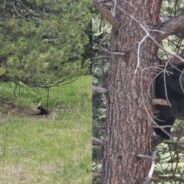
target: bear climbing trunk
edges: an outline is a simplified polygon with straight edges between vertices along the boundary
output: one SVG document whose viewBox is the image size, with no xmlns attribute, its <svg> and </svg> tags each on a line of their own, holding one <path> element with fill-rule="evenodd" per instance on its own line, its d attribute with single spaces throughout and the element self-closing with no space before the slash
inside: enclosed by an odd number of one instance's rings
<svg viewBox="0 0 184 184">
<path fill-rule="evenodd" d="M 152 117 L 152 111 L 151 98 L 149 89 L 153 78 L 153 71 L 152 62 L 158 48 L 148 35 L 147 29 L 155 29 L 155 27 L 159 21 L 158 17 L 160 12 L 161 0 L 148 0 L 146 1 L 142 0 L 136 1 L 132 0 L 128 1 L 124 0 L 116 0 L 115 17 L 120 24 L 119 30 L 113 28 L 112 30 L 111 51 L 117 53 L 112 58 L 107 85 L 107 98 L 108 102 L 107 113 L 106 137 L 104 143 L 103 169 L 102 172 L 103 184 L 137 184 L 144 183 L 147 179 L 151 164 L 151 160 L 146 158 L 146 156 L 151 155 Z M 139 157 L 139 155 L 146 155 L 142 157 Z M 117 55 L 118 51 L 122 54 Z M 123 56 L 122 53 L 126 53 Z"/>
</svg>

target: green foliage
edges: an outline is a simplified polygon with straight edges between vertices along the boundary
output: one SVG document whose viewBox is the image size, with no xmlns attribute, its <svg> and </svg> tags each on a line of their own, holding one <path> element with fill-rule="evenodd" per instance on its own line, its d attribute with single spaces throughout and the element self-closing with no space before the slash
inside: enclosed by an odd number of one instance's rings
<svg viewBox="0 0 184 184">
<path fill-rule="evenodd" d="M 23 4 L 14 4 L 7 1 L 6 5 L 2 4 L 0 6 L 2 13 L 5 8 L 6 17 L 0 20 L 0 67 L 6 72 L 2 79 L 15 82 L 20 81 L 31 86 L 46 86 L 49 84 L 68 81 L 67 80 L 85 73 L 86 68 L 81 69 L 81 61 L 85 46 L 89 40 L 88 36 L 85 32 L 86 28 L 89 24 L 90 20 L 90 15 L 89 8 L 91 3 L 87 0 L 78 1 L 68 0 L 69 1 L 59 0 L 55 1 L 49 0 L 45 1 L 39 0 L 33 0 L 26 4 L 23 1 L 19 1 Z M 10 7 L 12 11 L 10 14 L 9 9 Z"/>
<path fill-rule="evenodd" d="M 182 0 L 173 0 L 175 1 L 171 0 L 163 0 L 162 5 L 162 15 L 171 16 L 176 16 L 182 14 L 184 9 L 184 1 Z"/>
</svg>

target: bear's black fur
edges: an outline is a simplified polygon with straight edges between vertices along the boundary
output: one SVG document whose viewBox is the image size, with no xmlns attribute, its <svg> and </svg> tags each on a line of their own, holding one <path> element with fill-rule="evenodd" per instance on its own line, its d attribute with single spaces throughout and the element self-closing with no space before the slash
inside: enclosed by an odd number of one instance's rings
<svg viewBox="0 0 184 184">
<path fill-rule="evenodd" d="M 36 108 L 40 111 L 36 114 L 39 115 L 48 115 L 49 114 L 48 110 L 41 105 L 40 105 Z"/>
<path fill-rule="evenodd" d="M 158 125 L 167 126 L 172 126 L 174 123 L 175 119 L 180 117 L 184 117 L 184 64 L 176 64 L 178 65 L 169 64 L 166 68 L 166 72 L 162 72 L 156 79 L 155 84 L 155 98 L 161 99 L 168 100 L 171 106 L 165 106 L 157 105 L 155 106 L 156 112 L 156 116 L 155 121 L 156 121 Z M 170 137 L 170 131 L 171 127 L 166 127 L 168 128 L 162 128 L 165 130 L 163 131 L 159 128 L 155 128 L 155 130 L 156 134 L 165 139 L 169 139 Z"/>
</svg>

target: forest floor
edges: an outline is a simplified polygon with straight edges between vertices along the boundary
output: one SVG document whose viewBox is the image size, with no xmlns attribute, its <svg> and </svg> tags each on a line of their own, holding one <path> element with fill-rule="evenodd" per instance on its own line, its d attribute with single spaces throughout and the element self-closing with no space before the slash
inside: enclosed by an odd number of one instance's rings
<svg viewBox="0 0 184 184">
<path fill-rule="evenodd" d="M 1 102 L 0 111 L 0 180 L 0 184 L 83 184 L 91 184 L 91 135 L 92 129 L 91 124 L 91 78 L 87 76 L 80 78 L 73 83 L 65 86 L 52 88 L 50 92 L 49 105 L 50 112 L 48 116 L 38 116 L 34 115 L 34 110 L 39 102 L 46 104 L 46 99 L 47 93 L 43 90 L 39 89 L 31 90 L 24 87 L 17 91 L 14 91 L 14 86 L 5 84 L 0 85 L 0 95 L 1 97 L 10 99 L 11 103 L 5 103 Z"/>
</svg>

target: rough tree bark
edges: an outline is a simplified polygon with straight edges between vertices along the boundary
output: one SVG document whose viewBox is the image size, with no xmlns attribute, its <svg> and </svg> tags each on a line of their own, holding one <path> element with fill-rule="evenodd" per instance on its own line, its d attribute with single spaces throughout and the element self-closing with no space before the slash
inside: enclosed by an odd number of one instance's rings
<svg viewBox="0 0 184 184">
<path fill-rule="evenodd" d="M 151 165 L 151 154 L 152 150 L 151 145 L 151 140 L 153 127 L 152 110 L 151 95 L 153 94 L 148 95 L 148 91 L 153 78 L 155 74 L 152 69 L 155 69 L 155 56 L 157 53 L 161 40 L 166 38 L 170 35 L 176 34 L 184 29 L 184 15 L 181 15 L 163 23 L 159 22 L 159 16 L 162 0 L 114 0 L 115 17 L 101 4 L 97 0 L 93 0 L 93 5 L 108 22 L 112 24 L 111 54 L 112 60 L 107 85 L 107 89 L 102 91 L 106 92 L 108 101 L 107 114 L 106 137 L 104 141 L 104 153 L 102 174 L 103 184 L 147 184 L 150 178 L 150 174 L 153 169 Z M 179 60 L 176 62 L 184 62 L 184 59 L 167 50 L 167 52 L 174 56 L 174 61 Z M 141 157 L 138 155 L 144 155 Z"/>
<path fill-rule="evenodd" d="M 123 56 L 113 55 L 107 85 L 108 110 L 106 131 L 107 134 L 104 145 L 104 153 L 102 177 L 104 184 L 143 184 L 145 181 L 149 171 L 151 163 L 151 160 L 137 157 L 139 154 L 146 155 L 151 155 L 151 145 L 152 125 L 152 121 L 149 115 L 152 111 L 151 100 L 148 94 L 149 86 L 153 76 L 150 71 L 151 62 L 157 50 L 157 46 L 153 42 L 146 34 L 141 26 L 151 29 L 155 29 L 159 22 L 159 15 L 161 3 L 161 0 L 140 0 L 136 1 L 132 0 L 128 1 L 124 0 L 116 0 L 116 10 L 115 19 L 118 20 L 121 24 L 118 31 L 113 27 L 112 34 L 111 48 L 113 52 L 128 52 Z"/>
</svg>

